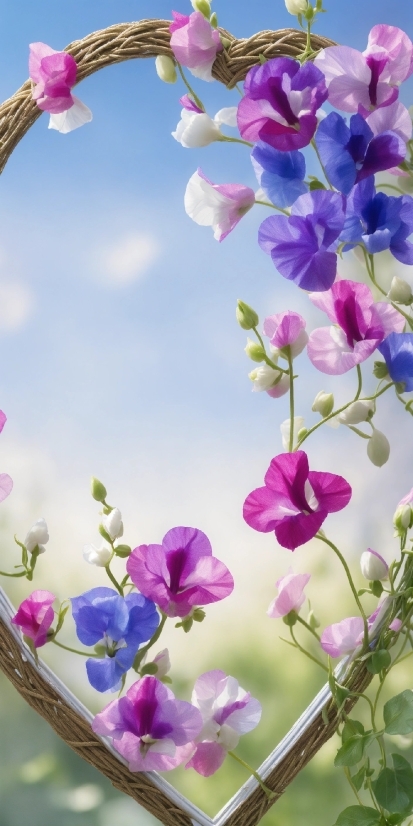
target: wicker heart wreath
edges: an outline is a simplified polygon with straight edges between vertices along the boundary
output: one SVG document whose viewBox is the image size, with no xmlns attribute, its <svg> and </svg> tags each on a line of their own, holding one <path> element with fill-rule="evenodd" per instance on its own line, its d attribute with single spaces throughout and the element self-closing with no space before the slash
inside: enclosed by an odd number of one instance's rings
<svg viewBox="0 0 413 826">
<path fill-rule="evenodd" d="M 301 316 L 291 312 L 271 316 L 264 321 L 264 334 L 271 339 L 268 352 L 258 331 L 258 316 L 248 305 L 238 301 L 237 318 L 242 329 L 255 332 L 258 342 L 248 341 L 246 354 L 260 366 L 249 375 L 257 388 L 275 398 L 290 391 L 290 418 L 283 432 L 285 453 L 273 458 L 263 487 L 252 492 L 244 504 L 244 520 L 258 531 L 274 531 L 279 543 L 291 551 L 315 536 L 332 548 L 343 564 L 361 614 L 325 629 L 320 641 L 314 621 L 300 618 L 304 583 L 290 573 L 278 583 L 279 593 L 269 616 L 284 617 L 296 645 L 293 628 L 299 621 L 332 658 L 347 654 L 334 671 L 328 659 L 328 682 L 268 759 L 213 820 L 202 812 L 153 771 L 130 770 L 130 763 L 83 706 L 37 656 L 37 648 L 54 639 L 63 624 L 66 609 L 59 610 L 56 630 L 50 629 L 55 615 L 46 597 L 26 600 L 17 613 L 0 589 L 0 667 L 16 689 L 72 749 L 167 826 L 255 826 L 327 740 L 340 728 L 343 743 L 335 762 L 346 769 L 359 803 L 340 815 L 338 826 L 400 824 L 413 810 L 413 772 L 404 759 L 394 754 L 393 768 L 387 767 L 382 735 L 413 733 L 413 691 L 406 690 L 385 705 L 383 732 L 375 726 L 375 705 L 363 693 L 377 673 L 382 685 L 392 665 L 389 649 L 396 646 L 396 663 L 411 640 L 413 566 L 406 536 L 413 525 L 413 492 L 400 501 L 394 519 L 402 555 L 389 566 L 377 552 L 367 551 L 361 568 L 370 585 L 363 591 L 380 598 L 376 612 L 367 618 L 343 555 L 320 529 L 328 513 L 346 506 L 352 490 L 342 477 L 310 471 L 302 445 L 315 428 L 333 419 L 369 440 L 367 453 L 378 467 L 388 459 L 387 440 L 372 424 L 377 399 L 391 387 L 410 414 L 412 404 L 402 395 L 413 390 L 412 337 L 413 321 L 409 308 L 413 301 L 410 285 L 396 277 L 388 294 L 376 282 L 373 255 L 387 248 L 402 263 L 413 263 L 409 234 L 413 229 L 413 200 L 400 186 L 413 178 L 411 123 L 398 99 L 398 86 L 413 70 L 413 47 L 406 35 L 391 27 L 374 27 L 366 54 L 343 52 L 331 40 L 311 34 L 311 25 L 323 3 L 287 2 L 304 30 L 265 31 L 240 41 L 218 26 L 207 0 L 194 0 L 194 16 L 174 15 L 175 21 L 149 20 L 112 26 L 69 45 L 63 54 L 37 43 L 31 59 L 31 79 L 0 107 L 0 171 L 18 143 L 44 110 L 52 114 L 54 128 L 65 131 L 63 113 L 79 105 L 86 123 L 85 107 L 70 95 L 71 86 L 104 67 L 133 58 L 161 58 L 157 65 L 160 78 L 172 83 L 178 66 L 189 92 L 182 100 L 184 112 L 174 137 L 185 146 L 202 146 L 214 140 L 232 140 L 253 146 L 252 158 L 261 186 L 259 195 L 240 185 L 213 185 L 199 171 L 191 180 L 184 200 L 188 214 L 200 223 L 211 225 L 221 241 L 255 202 L 282 213 L 265 221 L 260 230 L 260 245 L 272 258 L 280 273 L 304 288 L 335 324 L 335 334 L 315 330 L 308 339 Z M 109 599 L 123 599 L 129 578 L 140 592 L 132 607 L 149 610 L 151 571 L 144 565 L 162 546 L 141 546 L 133 550 L 117 541 L 122 535 L 120 512 L 107 504 L 105 487 L 94 479 L 92 493 L 104 508 L 101 530 L 107 548 L 87 550 L 86 560 L 105 568 L 119 593 Z M 359 380 L 356 397 L 336 410 L 332 394 L 318 393 L 312 408 L 323 420 L 309 429 L 294 413 L 293 360 L 307 346 L 311 361 L 323 373 L 342 374 L 354 366 Z M 238 114 L 241 139 L 224 136 L 219 126 L 235 124 L 227 109 L 212 121 L 182 72 L 182 64 L 204 80 L 209 73 L 230 89 L 247 78 Z M 164 623 L 168 616 L 180 618 L 185 631 L 204 616 L 199 606 L 223 598 L 231 589 L 226 567 L 203 551 L 209 562 L 210 580 L 203 597 L 181 606 L 190 586 L 175 589 L 176 602 L 162 602 L 159 580 L 155 602 Z M 356 245 L 362 249 L 368 277 L 389 302 L 375 303 L 367 285 L 335 279 L 337 255 Z M 95 670 L 108 660 L 120 667 L 119 651 L 129 650 L 129 629 L 121 640 L 106 629 L 102 635 L 106 648 L 91 654 L 89 680 L 100 691 L 108 690 Z M 30 581 L 48 535 L 44 520 L 38 521 L 22 544 L 22 570 L 5 576 L 25 576 Z M 144 665 L 142 642 L 150 640 L 144 651 L 160 636 L 155 627 L 136 644 L 133 666 L 143 682 L 160 676 L 159 661 Z M 380 385 L 375 393 L 363 398 L 360 365 L 378 346 L 385 360 L 374 367 Z M 192 24 L 217 47 L 208 66 L 197 64 L 187 39 Z M 215 733 L 193 741 L 222 749 L 224 722 L 250 702 L 239 694 L 227 717 L 214 717 Z M 311 175 L 307 182 L 300 149 L 313 142 L 326 182 Z M 374 192 L 374 173 L 389 169 L 398 174 L 397 197 Z M 196 529 L 175 528 L 163 540 L 180 530 L 179 548 L 165 544 L 164 553 L 183 554 L 193 541 L 209 541 Z M 348 716 L 361 695 L 372 707 L 372 729 L 368 731 Z M 327 96 L 335 106 L 353 114 L 349 127 L 337 112 L 317 119 L 315 113 Z M 80 597 L 71 601 L 80 641 L 92 645 L 90 627 L 79 632 L 81 611 L 86 608 Z M 126 578 L 119 585 L 108 567 L 113 556 L 128 558 Z M 381 748 L 380 766 L 375 777 L 364 753 L 373 742 Z M 344 82 L 346 60 L 361 70 L 355 93 Z M 141 760 L 163 737 L 146 734 L 140 739 Z M 174 575 L 181 576 L 183 565 L 169 559 L 169 595 Z M 372 794 L 375 808 L 365 806 L 357 795 L 362 786 Z M 10 492 L 8 476 L 1 474 L 2 499 Z M 372 426 L 371 436 L 357 429 L 361 422 Z M 325 335 L 329 335 L 329 357 L 325 356 Z M 333 69 L 325 55 L 333 48 Z"/>
</svg>

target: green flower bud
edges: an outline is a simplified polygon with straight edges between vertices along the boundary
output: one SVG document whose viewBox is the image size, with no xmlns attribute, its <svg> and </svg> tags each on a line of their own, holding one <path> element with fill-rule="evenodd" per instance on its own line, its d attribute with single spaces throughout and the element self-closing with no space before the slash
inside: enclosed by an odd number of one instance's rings
<svg viewBox="0 0 413 826">
<path fill-rule="evenodd" d="M 211 13 L 211 6 L 208 0 L 191 0 L 194 10 L 200 12 L 209 20 Z"/>
<path fill-rule="evenodd" d="M 244 349 L 246 354 L 249 358 L 255 362 L 261 362 L 265 360 L 266 353 L 263 347 L 259 343 L 247 338 L 247 344 Z"/>
<path fill-rule="evenodd" d="M 320 623 L 319 621 L 312 610 L 310 610 L 308 617 L 308 623 L 313 630 L 315 630 L 320 627 Z"/>
<path fill-rule="evenodd" d="M 334 407 L 334 397 L 332 393 L 325 393 L 324 391 L 320 391 L 316 396 L 313 403 L 312 407 L 312 411 L 320 414 L 324 418 L 329 415 L 332 411 Z"/>
<path fill-rule="evenodd" d="M 205 618 L 206 614 L 204 610 L 201 608 L 195 608 L 192 613 L 192 617 L 195 622 L 202 622 Z"/>
<path fill-rule="evenodd" d="M 216 13 L 215 12 L 211 15 L 210 19 L 210 23 L 213 28 L 218 28 L 218 18 Z"/>
<path fill-rule="evenodd" d="M 155 66 L 158 76 L 162 81 L 166 83 L 173 84 L 177 82 L 177 74 L 175 64 L 173 60 L 170 56 L 166 55 L 158 55 L 155 61 Z"/>
<path fill-rule="evenodd" d="M 407 504 L 399 506 L 396 511 L 393 518 L 393 523 L 396 530 L 396 535 L 404 535 L 408 529 L 412 528 L 413 522 L 413 512 L 411 506 Z"/>
<path fill-rule="evenodd" d="M 96 501 L 100 502 L 104 502 L 107 495 L 107 491 L 104 485 L 97 478 L 93 477 L 91 479 L 91 492 L 92 496 Z"/>
<path fill-rule="evenodd" d="M 304 427 L 299 430 L 297 436 L 297 443 L 298 443 L 307 435 L 308 431 L 308 429 Z"/>
<path fill-rule="evenodd" d="M 395 275 L 392 280 L 389 292 L 387 297 L 394 302 L 405 305 L 409 305 L 412 303 L 413 299 L 412 291 L 410 285 L 403 279 Z"/>
<path fill-rule="evenodd" d="M 377 361 L 374 364 L 373 373 L 376 378 L 380 379 L 384 379 L 388 377 L 388 371 L 387 366 L 385 362 Z"/>
<path fill-rule="evenodd" d="M 259 318 L 256 312 L 248 305 L 239 299 L 237 303 L 236 313 L 236 317 L 237 321 L 241 328 L 245 330 L 249 330 L 257 327 L 259 323 Z"/>
<path fill-rule="evenodd" d="M 116 555 L 122 558 L 126 558 L 129 557 L 132 552 L 132 550 L 130 546 L 123 544 L 117 546 L 114 550 Z"/>
<path fill-rule="evenodd" d="M 297 618 L 298 616 L 296 611 L 292 610 L 291 612 L 283 617 L 283 622 L 289 627 L 293 627 L 297 622 Z"/>
</svg>

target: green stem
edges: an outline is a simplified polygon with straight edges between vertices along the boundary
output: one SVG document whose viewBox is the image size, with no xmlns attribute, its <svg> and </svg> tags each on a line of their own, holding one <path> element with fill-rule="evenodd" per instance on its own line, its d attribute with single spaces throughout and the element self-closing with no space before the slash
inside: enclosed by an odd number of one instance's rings
<svg viewBox="0 0 413 826">
<path fill-rule="evenodd" d="M 204 113 L 206 111 L 204 106 L 201 100 L 196 94 L 187 79 L 185 75 L 179 62 L 176 63 L 178 70 L 185 85 L 196 104 Z"/>
<path fill-rule="evenodd" d="M 315 151 L 322 170 L 328 186 L 332 191 L 333 188 L 329 181 L 326 171 L 317 147 L 316 143 L 314 139 L 311 139 L 311 144 Z"/>
<path fill-rule="evenodd" d="M 97 658 L 98 654 L 93 654 L 89 652 L 83 652 L 73 648 L 67 646 L 61 643 L 54 639 L 51 641 L 57 646 L 67 651 L 86 657 L 92 657 Z"/>
<path fill-rule="evenodd" d="M 265 793 L 269 800 L 273 799 L 277 796 L 276 793 L 269 789 L 265 784 L 258 773 L 247 763 L 232 751 L 228 751 L 228 755 L 230 756 L 247 770 L 251 775 L 255 777 L 262 789 Z"/>
<path fill-rule="evenodd" d="M 25 569 L 24 571 L 17 573 L 9 573 L 1 571 L 0 570 L 0 575 L 3 576 L 7 577 L 18 578 L 27 576 L 27 572 Z"/>
<path fill-rule="evenodd" d="M 114 585 L 116 589 L 121 596 L 125 595 L 124 594 L 122 586 L 118 583 L 112 572 L 110 568 L 110 561 L 105 567 L 105 569 L 109 578 Z"/>
<path fill-rule="evenodd" d="M 232 137 L 224 135 L 220 138 L 221 141 L 226 142 L 237 143 L 248 146 L 250 148 L 251 148 L 255 145 L 254 144 L 248 141 L 246 141 L 242 139 Z"/>
<path fill-rule="evenodd" d="M 345 767 L 344 770 L 345 775 L 353 791 L 360 806 L 364 806 L 355 787 L 352 781 L 352 780 L 349 768 Z"/>
<path fill-rule="evenodd" d="M 288 375 L 289 371 L 282 368 L 277 364 L 273 363 L 266 355 L 264 361 L 271 367 L 278 370 L 282 373 Z M 261 336 L 256 327 L 253 328 L 253 330 L 264 352 L 265 352 L 265 345 Z"/>
<path fill-rule="evenodd" d="M 320 637 L 317 633 L 311 626 L 311 625 L 304 620 L 297 614 L 297 621 L 302 625 L 316 638 L 319 643 L 320 641 Z"/>
<path fill-rule="evenodd" d="M 364 644 L 365 648 L 368 648 L 369 643 L 368 620 L 362 605 L 358 596 L 357 590 L 354 584 L 349 567 L 344 557 L 338 548 L 324 535 L 320 531 L 315 536 L 330 547 L 338 557 L 345 571 L 351 589 L 364 623 Z"/>
<path fill-rule="evenodd" d="M 299 644 L 294 634 L 292 627 L 290 627 L 290 632 L 296 648 L 302 652 L 306 656 L 328 673 L 328 667 L 323 664 L 319 659 L 311 654 Z"/>
<path fill-rule="evenodd" d="M 269 202 L 262 201 L 256 199 L 255 202 L 257 204 L 262 205 L 266 207 L 269 207 L 277 211 L 282 213 L 290 218 L 290 214 L 288 210 L 277 206 Z"/>
<path fill-rule="evenodd" d="M 393 185 L 383 183 L 378 185 L 377 188 L 378 189 L 386 188 L 387 189 L 393 190 L 397 192 L 402 195 L 405 195 L 406 193 L 398 187 Z"/>
<path fill-rule="evenodd" d="M 294 436 L 294 415 L 295 411 L 294 392 L 293 362 L 291 351 L 291 347 L 288 345 L 287 349 L 288 359 L 288 363 L 290 379 L 289 397 L 290 403 L 290 423 L 289 446 L 289 453 L 293 452 Z"/>
<path fill-rule="evenodd" d="M 157 629 L 152 637 L 148 643 L 144 647 L 139 650 L 137 655 L 134 660 L 133 667 L 136 671 L 138 669 L 144 657 L 151 647 L 157 642 L 161 635 L 166 622 L 168 618 L 167 615 L 162 613 L 161 621 Z"/>
<path fill-rule="evenodd" d="M 358 381 L 358 386 L 356 394 L 354 398 L 354 402 L 355 401 L 359 400 L 360 394 L 361 396 L 362 386 L 362 381 L 363 383 L 361 368 L 359 364 L 356 365 L 356 366 Z"/>
</svg>

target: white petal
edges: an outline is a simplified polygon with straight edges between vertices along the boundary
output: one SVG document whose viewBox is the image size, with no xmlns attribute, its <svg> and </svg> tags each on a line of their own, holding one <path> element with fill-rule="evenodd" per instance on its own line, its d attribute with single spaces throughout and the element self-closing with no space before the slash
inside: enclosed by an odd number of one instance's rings
<svg viewBox="0 0 413 826">
<path fill-rule="evenodd" d="M 77 98 L 73 96 L 74 104 L 71 108 L 60 114 L 51 114 L 48 128 L 56 130 L 63 134 L 66 134 L 91 121 L 93 116 L 91 110 Z"/>
<path fill-rule="evenodd" d="M 218 126 L 224 124 L 230 127 L 237 128 L 237 111 L 238 107 L 226 107 L 219 110 L 216 114 L 214 120 Z"/>
</svg>

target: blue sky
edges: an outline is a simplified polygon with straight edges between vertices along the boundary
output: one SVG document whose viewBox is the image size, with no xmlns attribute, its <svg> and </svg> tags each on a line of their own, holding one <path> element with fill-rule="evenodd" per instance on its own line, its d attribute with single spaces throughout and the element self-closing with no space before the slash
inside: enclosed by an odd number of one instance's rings
<svg viewBox="0 0 413 826">
<path fill-rule="evenodd" d="M 302 311 L 310 325 L 326 322 L 295 287 L 282 279 L 256 244 L 257 227 L 266 214 L 257 207 L 221 246 L 213 239 L 211 230 L 194 225 L 184 213 L 183 196 L 187 180 L 199 164 L 214 181 L 255 183 L 246 148 L 216 145 L 203 150 L 185 150 L 169 135 L 179 121 L 181 87 L 165 86 L 156 77 L 153 60 L 128 62 L 99 72 L 78 86 L 77 95 L 93 110 L 94 122 L 67 136 L 48 131 L 45 114 L 18 146 L 0 180 L 0 406 L 10 418 L 1 438 L 1 471 L 8 471 L 16 481 L 13 494 L 2 508 L 4 523 L 4 556 L 9 565 L 16 562 L 10 539 L 15 531 L 23 537 L 32 520 L 44 515 L 51 527 L 50 553 L 37 582 L 66 594 L 67 588 L 96 582 L 95 571 L 82 563 L 82 545 L 96 538 L 96 508 L 88 493 L 89 476 L 99 475 L 109 487 L 110 499 L 125 512 L 127 542 L 157 542 L 175 523 L 200 526 L 212 538 L 215 553 L 234 567 L 240 603 L 253 582 L 267 607 L 275 580 L 291 562 L 291 555 L 275 549 L 274 537 L 254 534 L 241 521 L 243 497 L 260 483 L 271 457 L 282 450 L 278 426 L 287 415 L 287 401 L 251 393 L 247 373 L 252 368 L 244 354 L 245 336 L 233 319 L 236 301 L 241 296 L 264 316 L 289 308 Z M 331 517 L 332 531 L 347 527 L 346 552 L 358 551 L 358 544 L 382 542 L 378 550 L 387 553 L 394 507 L 413 481 L 398 465 L 405 447 L 395 442 L 396 431 L 409 441 L 409 423 L 385 401 L 377 421 L 394 446 L 390 463 L 380 471 L 368 464 L 364 445 L 352 433 L 329 431 L 308 450 L 316 468 L 345 474 L 356 487 L 351 515 Z M 4 100 L 27 78 L 28 43 L 41 40 L 58 49 L 96 29 L 118 22 L 151 17 L 170 18 L 171 6 L 164 1 L 74 0 L 69 4 L 49 0 L 15 1 L 0 9 L 0 96 Z M 380 21 L 406 28 L 412 37 L 410 0 L 331 1 L 316 30 L 342 42 L 364 50 L 370 27 Z M 238 36 L 295 24 L 281 0 L 255 3 L 225 0 L 213 3 L 221 24 Z M 318 389 L 331 389 L 345 399 L 351 392 L 353 377 L 331 381 L 309 369 L 304 355 L 297 364 L 303 376 L 297 412 L 307 415 Z M 237 95 L 215 84 L 198 84 L 211 113 L 237 102 Z M 217 629 L 232 607 L 216 607 L 211 627 Z M 342 273 L 350 278 L 357 264 L 349 258 Z M 299 570 L 307 564 L 302 551 L 293 559 Z M 394 262 L 383 261 L 388 278 Z M 189 1 L 176 7 L 189 14 Z M 388 522 L 377 522 L 378 507 Z M 256 566 L 256 553 L 262 553 L 262 565 Z"/>
</svg>

